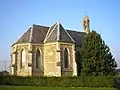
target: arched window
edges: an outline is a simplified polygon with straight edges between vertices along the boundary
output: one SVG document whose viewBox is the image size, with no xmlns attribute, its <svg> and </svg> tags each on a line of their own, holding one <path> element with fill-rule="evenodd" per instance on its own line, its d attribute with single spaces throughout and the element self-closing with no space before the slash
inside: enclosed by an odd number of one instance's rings
<svg viewBox="0 0 120 90">
<path fill-rule="evenodd" d="M 37 49 L 36 54 L 36 67 L 38 70 L 40 63 L 40 53 L 39 49 Z"/>
<path fill-rule="evenodd" d="M 26 57 L 26 54 L 25 49 L 22 49 L 21 52 L 21 66 L 20 64 L 21 70 L 23 68 L 26 60 L 25 61 Z"/>
<path fill-rule="evenodd" d="M 68 51 L 66 47 L 64 50 L 64 67 L 67 68 L 68 68 Z"/>
</svg>

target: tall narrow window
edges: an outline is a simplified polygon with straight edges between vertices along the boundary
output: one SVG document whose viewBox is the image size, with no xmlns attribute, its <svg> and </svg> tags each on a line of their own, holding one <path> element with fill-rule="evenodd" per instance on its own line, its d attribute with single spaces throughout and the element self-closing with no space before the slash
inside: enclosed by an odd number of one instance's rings
<svg viewBox="0 0 120 90">
<path fill-rule="evenodd" d="M 68 68 L 68 51 L 66 47 L 64 50 L 64 67 L 67 68 Z"/>
<path fill-rule="evenodd" d="M 15 64 L 15 58 L 16 54 L 13 54 L 12 57 L 12 64 Z"/>
<path fill-rule="evenodd" d="M 40 53 L 39 49 L 37 49 L 36 54 L 36 67 L 38 70 L 40 63 Z"/>
<path fill-rule="evenodd" d="M 22 49 L 21 52 L 21 64 L 20 62 L 21 66 L 20 64 L 21 70 L 23 68 L 25 63 L 25 59 L 26 53 L 24 49 Z"/>
</svg>

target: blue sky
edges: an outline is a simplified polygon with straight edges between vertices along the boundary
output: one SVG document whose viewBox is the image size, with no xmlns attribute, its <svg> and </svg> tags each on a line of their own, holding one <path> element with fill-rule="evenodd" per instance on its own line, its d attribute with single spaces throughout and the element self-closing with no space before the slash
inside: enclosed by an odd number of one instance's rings
<svg viewBox="0 0 120 90">
<path fill-rule="evenodd" d="M 120 0 L 1 0 L 0 5 L 0 53 L 0 61 L 1 61 L 5 60 L 10 61 L 10 55 L 11 47 L 12 43 L 19 39 L 22 34 L 27 30 L 30 25 L 35 24 L 51 26 L 51 25 L 58 21 L 65 27 L 63 28 L 78 30 L 78 31 L 82 31 L 82 22 L 81 24 L 84 14 L 85 16 L 85 10 L 90 17 L 91 22 L 90 25 L 91 30 L 95 30 L 99 33 L 100 33 L 102 37 L 108 45 L 110 48 L 117 62 L 120 63 L 120 9 Z"/>
</svg>

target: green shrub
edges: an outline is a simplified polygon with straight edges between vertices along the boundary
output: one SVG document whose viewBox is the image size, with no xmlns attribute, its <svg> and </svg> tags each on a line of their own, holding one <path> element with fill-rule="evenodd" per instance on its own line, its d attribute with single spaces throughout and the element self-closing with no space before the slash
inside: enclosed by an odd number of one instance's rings
<svg viewBox="0 0 120 90">
<path fill-rule="evenodd" d="M 46 87 L 44 86 L 51 87 L 114 87 L 114 79 L 118 77 L 112 76 L 95 76 L 97 77 L 93 76 L 85 77 L 84 76 L 76 77 L 28 77 L 12 76 L 0 76 L 0 84 L 8 85 L 12 85 L 27 86 L 37 86 Z"/>
</svg>

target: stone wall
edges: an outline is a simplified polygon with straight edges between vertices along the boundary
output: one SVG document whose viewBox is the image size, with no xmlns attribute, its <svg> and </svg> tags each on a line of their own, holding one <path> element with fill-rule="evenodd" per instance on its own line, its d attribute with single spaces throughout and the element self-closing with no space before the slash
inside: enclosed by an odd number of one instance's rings
<svg viewBox="0 0 120 90">
<path fill-rule="evenodd" d="M 60 75 L 67 76 L 71 76 L 76 75 L 77 72 L 75 59 L 75 48 L 73 43 L 66 43 L 58 42 L 55 42 L 51 43 L 45 43 L 44 45 L 36 44 L 29 44 L 31 43 L 23 44 L 16 44 L 13 46 L 12 47 L 11 60 L 11 64 L 10 71 L 11 75 L 26 76 L 62 76 Z M 63 59 L 61 53 L 61 51 L 65 48 L 67 48 L 68 52 L 69 63 L 68 68 L 64 68 Z M 25 59 L 24 68 L 21 69 L 20 67 L 21 57 L 21 51 L 24 49 L 26 53 L 25 55 Z M 41 66 L 38 68 L 36 68 L 36 52 L 38 48 L 40 52 L 41 63 L 39 65 Z M 15 62 L 14 64 L 14 60 L 15 58 Z"/>
<path fill-rule="evenodd" d="M 14 75 L 23 76 L 28 76 L 32 73 L 31 72 L 28 67 L 28 52 L 29 48 L 28 50 L 28 44 L 17 44 L 13 46 L 12 49 L 11 58 L 12 56 L 11 60 L 12 58 L 11 63 L 12 66 L 12 61 L 14 61 L 13 59 L 15 58 L 15 65 L 10 67 L 12 68 L 10 69 L 14 69 L 14 74 L 13 72 Z M 22 68 L 20 68 L 21 66 L 20 67 L 21 63 L 20 65 L 21 59 L 21 52 L 24 48 L 25 52 L 25 58 L 24 67 Z M 11 71 L 12 73 L 12 70 Z"/>
<path fill-rule="evenodd" d="M 61 67 L 58 65 L 57 64 L 59 61 L 59 57 L 58 59 L 59 55 L 58 57 L 59 53 L 58 55 L 59 52 L 57 52 L 57 48 L 59 47 L 57 42 L 55 43 L 48 43 L 44 45 L 44 66 L 45 64 L 44 69 L 45 67 L 44 71 L 44 75 L 47 76 L 61 76 L 61 69 L 60 71 Z"/>
</svg>

